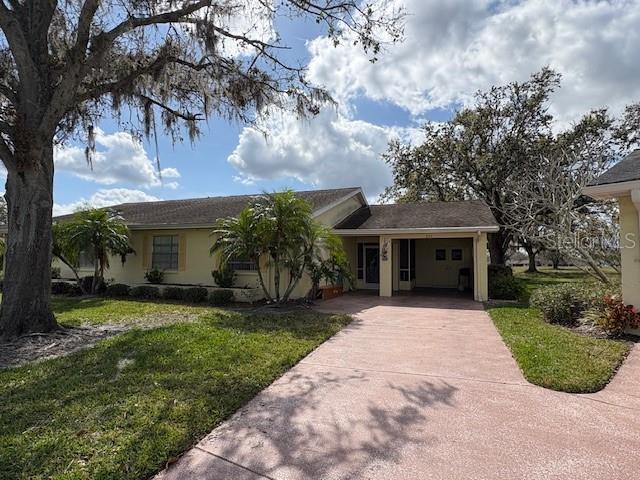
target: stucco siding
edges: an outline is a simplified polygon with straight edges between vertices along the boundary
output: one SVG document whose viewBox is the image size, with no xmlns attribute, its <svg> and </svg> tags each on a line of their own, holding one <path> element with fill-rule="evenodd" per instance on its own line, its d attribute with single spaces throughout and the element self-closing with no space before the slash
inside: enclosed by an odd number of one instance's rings
<svg viewBox="0 0 640 480">
<path fill-rule="evenodd" d="M 640 232 L 638 211 L 629 196 L 619 198 L 620 216 L 620 238 L 622 273 L 621 277 L 623 296 L 625 303 L 640 307 Z M 634 333 L 640 333 L 639 330 Z"/>
<path fill-rule="evenodd" d="M 416 287 L 445 288 L 456 288 L 458 285 L 458 276 L 460 268 L 468 268 L 473 272 L 473 242 L 471 238 L 442 238 L 438 239 L 425 239 L 416 241 Z M 462 249 L 462 260 L 452 260 L 451 255 L 451 249 Z M 441 249 L 445 250 L 445 260 L 436 260 L 436 249 Z"/>
</svg>

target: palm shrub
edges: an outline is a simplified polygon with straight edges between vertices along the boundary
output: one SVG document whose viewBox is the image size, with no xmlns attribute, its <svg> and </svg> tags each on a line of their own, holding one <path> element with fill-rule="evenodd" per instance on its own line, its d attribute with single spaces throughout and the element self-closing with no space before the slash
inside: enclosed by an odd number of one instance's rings
<svg viewBox="0 0 640 480">
<path fill-rule="evenodd" d="M 104 282 L 104 271 L 109 268 L 109 255 L 119 255 L 124 263 L 126 255 L 133 252 L 129 242 L 129 232 L 122 216 L 110 209 L 88 209 L 76 213 L 71 221 L 65 224 L 60 233 L 64 236 L 61 240 L 63 246 L 67 251 L 77 254 L 82 251 L 89 252 L 94 256 L 94 269 L 93 282 L 90 290 L 95 293 Z"/>
<path fill-rule="evenodd" d="M 258 265 L 259 282 L 268 301 L 281 304 L 287 301 L 305 273 L 317 272 L 319 263 L 330 262 L 336 265 L 343 262 L 339 259 L 342 244 L 331 236 L 331 231 L 313 218 L 311 204 L 290 190 L 285 191 L 265 194 L 257 198 L 237 216 L 221 220 L 212 234 L 216 237 L 210 253 L 220 252 L 224 263 L 233 257 L 249 258 Z M 261 259 L 266 259 L 274 273 L 274 297 L 271 296 L 264 282 Z M 283 281 L 280 273 L 286 269 L 288 273 L 287 278 Z M 348 274 L 349 269 L 345 267 L 343 273 Z"/>
</svg>

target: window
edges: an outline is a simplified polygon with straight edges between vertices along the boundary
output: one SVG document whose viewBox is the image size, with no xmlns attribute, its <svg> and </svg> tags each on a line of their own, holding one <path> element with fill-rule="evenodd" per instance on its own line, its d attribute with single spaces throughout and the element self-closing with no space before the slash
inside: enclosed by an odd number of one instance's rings
<svg viewBox="0 0 640 480">
<path fill-rule="evenodd" d="M 95 258 L 92 252 L 86 251 L 80 251 L 78 258 L 78 268 L 94 268 L 95 264 Z"/>
<path fill-rule="evenodd" d="M 451 249 L 451 260 L 456 261 L 462 261 L 463 258 L 462 249 L 455 248 L 457 249 Z"/>
<path fill-rule="evenodd" d="M 436 249 L 435 252 L 435 260 L 438 261 L 445 261 L 446 259 L 446 249 Z"/>
<path fill-rule="evenodd" d="M 178 270 L 178 235 L 164 235 L 162 236 L 154 236 L 153 239 L 152 262 L 152 268 L 156 268 L 162 270 Z"/>
<path fill-rule="evenodd" d="M 238 257 L 232 257 L 227 263 L 228 267 L 235 271 L 256 271 L 257 269 L 256 263 L 250 259 Z"/>
</svg>

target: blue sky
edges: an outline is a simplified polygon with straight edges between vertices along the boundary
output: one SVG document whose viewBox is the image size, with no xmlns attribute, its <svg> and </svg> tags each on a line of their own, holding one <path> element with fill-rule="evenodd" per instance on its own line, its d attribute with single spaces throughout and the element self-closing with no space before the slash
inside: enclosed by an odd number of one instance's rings
<svg viewBox="0 0 640 480">
<path fill-rule="evenodd" d="M 163 181 L 149 167 L 154 165 L 155 145 L 146 141 L 141 147 L 124 133 L 114 120 L 105 120 L 99 125 L 98 146 L 99 157 L 93 173 L 83 163 L 82 145 L 68 145 L 58 152 L 54 194 L 57 213 L 73 210 L 83 203 L 99 205 L 157 198 L 164 199 L 247 193 L 284 188 L 325 188 L 361 184 L 372 201 L 390 182 L 390 172 L 379 157 L 392 137 L 415 142 L 420 140 L 419 126 L 426 120 L 446 121 L 455 107 L 468 102 L 475 90 L 527 77 L 547 64 L 563 73 L 563 88 L 554 96 L 552 108 L 560 126 L 569 124 L 590 109 L 607 106 L 616 114 L 628 103 L 640 100 L 640 56 L 636 46 L 640 44 L 640 5 L 638 1 L 578 2 L 567 0 L 491 1 L 485 0 L 393 0 L 394 5 L 406 8 L 405 41 L 384 51 L 375 65 L 349 41 L 334 49 L 314 22 L 276 21 L 284 43 L 293 48 L 285 55 L 309 63 L 309 79 L 327 88 L 338 102 L 337 109 L 325 108 L 317 118 L 301 121 L 286 112 L 262 121 L 267 137 L 245 126 L 213 118 L 203 127 L 203 135 L 193 145 L 188 142 L 174 145 L 163 135 L 158 139 Z"/>
</svg>

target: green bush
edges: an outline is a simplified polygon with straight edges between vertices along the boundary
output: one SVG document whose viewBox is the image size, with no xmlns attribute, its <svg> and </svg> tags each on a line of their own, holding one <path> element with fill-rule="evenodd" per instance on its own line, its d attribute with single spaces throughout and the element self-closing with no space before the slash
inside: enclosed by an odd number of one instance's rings
<svg viewBox="0 0 640 480">
<path fill-rule="evenodd" d="M 221 306 L 230 304 L 234 299 L 234 292 L 230 290 L 222 290 L 215 290 L 210 293 L 208 299 L 210 304 L 216 306 Z"/>
<path fill-rule="evenodd" d="M 587 312 L 604 312 L 606 306 L 605 297 L 615 293 L 619 288 L 618 286 L 592 282 L 594 283 L 569 283 L 558 285 L 551 285 L 539 288 L 532 293 L 529 303 L 534 307 L 540 309 L 545 320 L 551 323 L 567 325 L 572 325 Z"/>
<path fill-rule="evenodd" d="M 81 278 L 82 285 L 82 289 L 87 293 L 92 293 L 93 276 L 85 276 Z M 106 289 L 106 285 L 103 280 L 98 282 L 97 288 L 95 293 L 104 293 Z"/>
<path fill-rule="evenodd" d="M 211 272 L 214 280 L 217 286 L 223 288 L 229 288 L 233 287 L 235 276 L 235 271 L 227 266 L 226 265 L 217 270 Z"/>
<path fill-rule="evenodd" d="M 490 279 L 489 284 L 489 298 L 501 300 L 519 300 L 524 294 L 526 289 L 522 281 L 511 276 L 505 275 L 498 275 Z"/>
<path fill-rule="evenodd" d="M 129 296 L 131 290 L 129 286 L 125 284 L 119 283 L 115 283 L 107 286 L 104 294 L 108 297 L 125 297 Z"/>
<path fill-rule="evenodd" d="M 187 288 L 183 290 L 183 300 L 189 303 L 201 303 L 206 301 L 208 296 L 208 290 L 203 287 L 190 287 L 192 288 Z"/>
<path fill-rule="evenodd" d="M 146 272 L 144 275 L 145 278 L 149 283 L 154 284 L 159 284 L 163 283 L 164 279 L 164 272 L 156 268 Z"/>
<path fill-rule="evenodd" d="M 67 282 L 57 281 L 59 282 L 51 282 L 51 294 L 58 295 L 67 295 L 71 292 L 73 285 Z"/>
<path fill-rule="evenodd" d="M 169 286 L 165 287 L 162 293 L 162 297 L 167 300 L 183 300 L 184 294 L 183 296 L 184 289 L 180 287 Z"/>
<path fill-rule="evenodd" d="M 503 276 L 511 277 L 513 276 L 513 272 L 510 266 L 505 265 L 493 264 L 489 264 L 488 267 L 488 274 L 489 280 L 498 277 L 505 277 Z"/>
<path fill-rule="evenodd" d="M 142 285 L 131 288 L 130 292 L 130 296 L 140 299 L 156 299 L 160 298 L 160 291 L 157 287 L 145 285 Z"/>
</svg>

